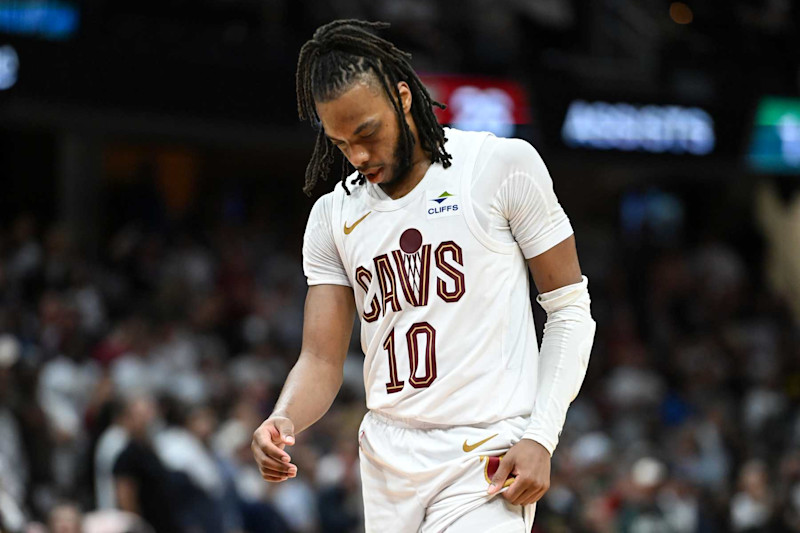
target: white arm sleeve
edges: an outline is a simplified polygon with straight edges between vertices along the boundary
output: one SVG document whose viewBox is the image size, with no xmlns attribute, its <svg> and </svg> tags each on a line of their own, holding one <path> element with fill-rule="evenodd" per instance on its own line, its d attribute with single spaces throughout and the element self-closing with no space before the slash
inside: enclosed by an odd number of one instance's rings
<svg viewBox="0 0 800 533">
<path fill-rule="evenodd" d="M 552 180 L 544 163 L 535 148 L 525 141 L 517 139 L 490 138 L 486 142 L 480 158 L 484 163 L 477 173 L 473 184 L 472 197 L 479 223 L 493 239 L 503 242 L 517 242 L 526 260 L 537 256 L 569 237 L 573 232 L 570 222 L 555 194 Z"/>
<path fill-rule="evenodd" d="M 530 423 L 522 437 L 536 441 L 545 447 L 551 455 L 557 446 L 570 404 L 578 394 L 586 374 L 596 327 L 590 312 L 590 301 L 587 278 L 583 275 L 581 283 L 572 284 L 538 296 L 537 300 L 547 313 L 547 318 L 539 357 L 537 393 Z"/>
<path fill-rule="evenodd" d="M 314 205 L 309 216 L 303 240 L 303 267 L 308 285 L 332 284 L 337 285 L 351 286 L 341 259 L 334 241 L 331 224 L 331 203 L 333 199 L 333 194 L 327 194 L 319 199 Z"/>
</svg>

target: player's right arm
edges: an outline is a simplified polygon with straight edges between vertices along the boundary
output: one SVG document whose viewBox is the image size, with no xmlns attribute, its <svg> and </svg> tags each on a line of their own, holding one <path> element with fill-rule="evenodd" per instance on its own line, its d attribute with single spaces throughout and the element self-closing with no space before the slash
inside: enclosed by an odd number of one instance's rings
<svg viewBox="0 0 800 533">
<path fill-rule="evenodd" d="M 251 448 L 262 475 L 267 481 L 279 482 L 296 475 L 297 469 L 284 449 L 286 445 L 294 445 L 294 436 L 311 425 L 324 415 L 330 407 L 342 384 L 344 363 L 351 336 L 355 307 L 352 288 L 346 286 L 322 284 L 310 286 L 306 297 L 302 347 L 299 359 L 289 374 L 273 413 L 254 433 Z"/>
<path fill-rule="evenodd" d="M 353 290 L 335 243 L 334 230 L 343 231 L 332 226 L 333 192 L 321 197 L 314 205 L 309 216 L 303 242 L 303 267 L 309 286 L 305 306 L 302 347 L 299 359 L 289 375 L 272 414 L 255 432 L 251 446 L 256 461 L 264 478 L 269 481 L 282 481 L 297 474 L 297 469 L 284 449 L 286 445 L 294 445 L 294 436 L 314 423 L 329 409 L 342 383 L 344 363 L 351 336 L 355 309 Z"/>
</svg>

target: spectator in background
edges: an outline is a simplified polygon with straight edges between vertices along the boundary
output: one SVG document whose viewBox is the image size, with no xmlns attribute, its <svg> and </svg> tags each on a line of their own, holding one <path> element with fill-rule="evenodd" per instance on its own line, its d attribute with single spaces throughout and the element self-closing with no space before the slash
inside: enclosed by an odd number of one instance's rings
<svg viewBox="0 0 800 533">
<path fill-rule="evenodd" d="M 27 213 L 16 218 L 13 224 L 11 241 L 12 248 L 5 265 L 10 287 L 15 297 L 32 297 L 32 286 L 42 264 L 44 255 L 41 244 L 36 238 L 37 227 L 35 218 Z"/>
<path fill-rule="evenodd" d="M 184 530 L 179 526 L 178 518 L 183 509 L 182 493 L 176 487 L 172 476 L 154 451 L 151 435 L 158 417 L 158 411 L 155 403 L 150 397 L 143 396 L 127 401 L 124 411 L 124 425 L 130 440 L 118 458 L 113 469 L 116 497 L 120 509 L 140 515 L 158 532 L 179 532 Z"/>
<path fill-rule="evenodd" d="M 733 497 L 730 503 L 731 526 L 733 531 L 751 533 L 772 531 L 772 521 L 775 503 L 770 484 L 767 468 L 763 461 L 751 460 L 744 464 L 739 475 L 739 491 Z"/>
<path fill-rule="evenodd" d="M 116 462 L 119 456 L 128 444 L 129 436 L 126 426 L 130 424 L 129 419 L 134 411 L 140 412 L 149 408 L 147 398 L 141 397 L 129 400 L 129 405 L 124 408 L 117 402 L 111 406 L 113 421 L 103 432 L 98 439 L 94 455 L 95 489 L 96 508 L 101 510 L 113 509 L 118 506 L 116 496 L 113 471 Z"/>
<path fill-rule="evenodd" d="M 190 408 L 181 424 L 169 427 L 155 438 L 156 451 L 166 467 L 180 475 L 183 498 L 186 502 L 180 520 L 187 530 L 213 533 L 224 530 L 226 514 L 226 485 L 223 471 L 209 444 L 217 424 L 216 416 L 212 410 L 204 406 L 195 406 Z M 237 524 L 241 523 L 240 519 L 230 520 Z"/>
<path fill-rule="evenodd" d="M 43 328 L 42 335 L 50 339 L 49 345 L 58 354 L 42 365 L 37 392 L 38 400 L 44 411 L 55 446 L 53 454 L 53 472 L 57 486 L 63 491 L 72 495 L 77 480 L 80 456 L 86 451 L 88 444 L 84 430 L 84 418 L 93 399 L 93 393 L 101 377 L 100 370 L 94 361 L 88 359 L 85 343 L 78 331 L 78 312 L 68 300 L 57 292 L 43 295 L 40 305 L 40 314 Z"/>
<path fill-rule="evenodd" d="M 49 515 L 48 522 L 49 533 L 83 533 L 82 524 L 82 513 L 77 504 L 73 502 L 66 501 L 58 504 L 52 509 Z"/>
<path fill-rule="evenodd" d="M 689 533 L 714 531 L 713 524 L 708 512 L 706 503 L 701 500 L 699 490 L 686 479 L 676 478 L 667 481 L 664 487 L 657 496 L 658 505 L 662 512 L 673 533 Z"/>
<path fill-rule="evenodd" d="M 20 510 L 24 501 L 28 482 L 27 459 L 23 445 L 22 432 L 16 415 L 11 406 L 12 395 L 11 387 L 13 383 L 12 376 L 12 367 L 19 361 L 21 347 L 19 341 L 11 335 L 0 335 L 0 500 L 5 500 L 5 503 L 0 502 L 0 507 L 14 507 Z M 7 514 L 0 511 L 0 515 Z"/>
<path fill-rule="evenodd" d="M 781 516 L 781 522 L 785 528 L 791 531 L 800 531 L 800 450 L 795 450 L 788 453 L 782 458 L 779 469 L 779 481 L 778 485 L 780 492 Z"/>
<path fill-rule="evenodd" d="M 83 516 L 83 528 L 82 533 L 157 533 L 140 517 L 134 514 L 117 510 L 105 510 L 88 513 Z"/>
<path fill-rule="evenodd" d="M 666 467 L 659 461 L 650 457 L 645 457 L 636 461 L 632 466 L 629 481 L 626 485 L 625 501 L 620 513 L 618 529 L 621 533 L 670 533 L 671 529 L 662 511 L 656 503 L 656 495 L 666 479 Z"/>
<path fill-rule="evenodd" d="M 316 483 L 318 492 L 318 506 L 322 533 L 345 533 L 354 529 L 361 520 L 362 500 L 358 498 L 360 483 L 360 475 L 358 459 L 358 444 L 351 437 L 350 432 L 341 431 L 336 435 L 333 450 L 319 459 L 317 467 Z"/>
</svg>

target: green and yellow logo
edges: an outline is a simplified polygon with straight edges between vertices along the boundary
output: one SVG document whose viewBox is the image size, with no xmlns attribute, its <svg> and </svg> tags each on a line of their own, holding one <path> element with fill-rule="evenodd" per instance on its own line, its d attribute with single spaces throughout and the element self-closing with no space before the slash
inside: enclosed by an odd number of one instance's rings
<svg viewBox="0 0 800 533">
<path fill-rule="evenodd" d="M 444 201 L 449 197 L 453 196 L 453 195 L 446 191 L 442 193 L 436 198 L 430 199 L 440 204 Z"/>
</svg>

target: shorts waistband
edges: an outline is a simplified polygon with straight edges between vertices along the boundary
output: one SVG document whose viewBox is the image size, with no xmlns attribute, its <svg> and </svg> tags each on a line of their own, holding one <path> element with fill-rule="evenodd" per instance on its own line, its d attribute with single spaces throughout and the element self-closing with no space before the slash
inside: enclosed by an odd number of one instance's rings
<svg viewBox="0 0 800 533">
<path fill-rule="evenodd" d="M 378 422 L 397 427 L 409 429 L 448 429 L 456 427 L 463 427 L 467 426 L 476 428 L 487 427 L 503 421 L 509 421 L 516 425 L 527 425 L 529 417 L 522 415 L 518 415 L 480 423 L 454 425 L 456 424 L 443 424 L 426 422 L 415 419 L 395 416 L 373 410 L 369 410 L 365 416 Z"/>
<path fill-rule="evenodd" d="M 398 427 L 409 429 L 448 429 L 456 426 L 450 424 L 439 424 L 420 421 L 415 419 L 392 416 L 385 413 L 370 410 L 365 416 L 382 423 Z"/>
</svg>

